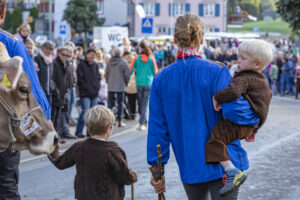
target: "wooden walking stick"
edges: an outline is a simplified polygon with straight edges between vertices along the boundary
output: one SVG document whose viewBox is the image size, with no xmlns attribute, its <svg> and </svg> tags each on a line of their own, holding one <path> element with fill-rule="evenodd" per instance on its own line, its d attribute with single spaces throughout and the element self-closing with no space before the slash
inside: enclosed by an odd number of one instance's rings
<svg viewBox="0 0 300 200">
<path fill-rule="evenodd" d="M 158 159 L 158 168 L 157 166 L 156 171 L 153 167 L 149 167 L 151 173 L 153 177 L 156 182 L 159 180 L 161 180 L 162 172 L 162 168 L 161 159 L 162 157 L 161 152 L 160 145 L 157 145 Z M 160 193 L 159 195 L 158 193 L 158 200 L 165 200 L 165 198 L 164 193 Z"/>
<path fill-rule="evenodd" d="M 134 184 L 132 182 L 131 187 L 131 200 L 134 200 L 135 199 L 134 194 Z"/>
</svg>

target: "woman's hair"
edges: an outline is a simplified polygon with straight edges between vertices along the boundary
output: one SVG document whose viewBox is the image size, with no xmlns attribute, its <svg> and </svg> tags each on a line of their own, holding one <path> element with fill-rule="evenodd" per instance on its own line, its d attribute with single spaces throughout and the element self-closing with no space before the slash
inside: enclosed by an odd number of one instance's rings
<svg viewBox="0 0 300 200">
<path fill-rule="evenodd" d="M 177 41 L 177 45 L 181 48 L 187 48 L 191 47 L 194 48 L 199 49 L 204 35 L 204 25 L 200 18 L 194 15 L 188 14 L 184 14 L 186 15 L 180 16 L 178 17 L 175 24 L 175 32 L 174 34 Z"/>
<path fill-rule="evenodd" d="M 31 28 L 29 24 L 25 22 L 23 22 L 17 29 L 17 33 L 20 33 L 22 31 L 20 30 L 27 29 L 28 31 L 30 36 L 31 32 Z"/>
<path fill-rule="evenodd" d="M 141 52 L 139 53 L 144 54 L 146 54 L 148 56 L 152 55 L 152 53 L 151 49 L 147 46 L 146 41 L 147 40 L 142 40 L 139 45 Z"/>
<path fill-rule="evenodd" d="M 45 49 L 53 51 L 55 47 L 55 43 L 51 42 L 53 41 L 47 40 L 49 41 L 44 42 L 41 47 L 41 48 L 45 48 Z"/>
<path fill-rule="evenodd" d="M 69 45 L 65 45 L 63 46 L 58 49 L 58 53 L 68 51 L 66 52 L 73 53 L 73 50 L 71 46 Z"/>
<path fill-rule="evenodd" d="M 99 105 L 97 105 L 90 109 L 89 109 L 85 115 L 85 123 L 87 128 L 91 135 L 101 134 L 105 134 L 105 128 L 109 125 L 113 125 L 115 118 L 114 114 L 111 111 L 111 110 L 103 106 Z"/>
</svg>

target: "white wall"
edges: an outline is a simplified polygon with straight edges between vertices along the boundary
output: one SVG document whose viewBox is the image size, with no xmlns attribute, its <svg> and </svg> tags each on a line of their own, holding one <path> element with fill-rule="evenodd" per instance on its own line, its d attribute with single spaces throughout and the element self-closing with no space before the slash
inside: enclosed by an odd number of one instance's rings
<svg viewBox="0 0 300 200">
<path fill-rule="evenodd" d="M 64 12 L 65 8 L 66 10 L 68 0 L 55 0 L 54 2 L 55 10 L 53 18 L 54 22 L 54 39 L 60 37 L 64 38 L 65 42 L 71 40 L 71 28 L 69 24 L 68 25 L 66 21 L 62 21 L 63 16 Z M 60 31 L 59 29 L 60 25 L 66 25 L 67 29 L 66 30 L 66 34 L 64 35 L 60 35 Z"/>
<path fill-rule="evenodd" d="M 106 19 L 104 25 L 107 26 L 112 26 L 118 23 L 121 25 L 127 23 L 127 3 L 124 2 L 126 1 L 118 0 L 104 0 L 104 18 Z"/>
</svg>

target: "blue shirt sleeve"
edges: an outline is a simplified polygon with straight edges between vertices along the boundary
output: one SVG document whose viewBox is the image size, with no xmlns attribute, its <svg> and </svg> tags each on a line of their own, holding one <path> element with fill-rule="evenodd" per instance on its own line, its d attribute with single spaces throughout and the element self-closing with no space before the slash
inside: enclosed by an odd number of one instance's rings
<svg viewBox="0 0 300 200">
<path fill-rule="evenodd" d="M 232 78 L 228 69 L 225 65 L 224 67 L 222 67 L 217 76 L 214 83 L 213 94 L 214 94 L 220 90 L 226 88 L 230 83 L 232 79 Z"/>
<path fill-rule="evenodd" d="M 159 80 L 156 76 L 153 81 L 150 92 L 149 113 L 149 126 L 148 130 L 147 151 L 147 160 L 148 164 L 153 165 L 151 166 L 157 165 L 157 161 L 158 157 L 156 147 L 159 143 L 161 147 L 162 159 L 162 163 L 165 164 L 168 162 L 170 154 L 169 150 L 170 144 L 170 138 L 168 132 L 167 122 L 164 113 L 162 98 L 159 92 Z"/>
<path fill-rule="evenodd" d="M 24 71 L 27 75 L 31 82 L 32 88 L 32 92 L 37 101 L 40 105 L 43 110 L 45 115 L 48 121 L 51 117 L 51 109 L 50 107 L 47 99 L 44 92 L 41 87 L 38 78 L 37 74 L 34 67 L 33 62 L 29 55 L 25 46 L 22 41 L 16 41 L 14 46 L 13 51 L 11 56 L 19 56 L 23 58 L 23 69 Z"/>
</svg>

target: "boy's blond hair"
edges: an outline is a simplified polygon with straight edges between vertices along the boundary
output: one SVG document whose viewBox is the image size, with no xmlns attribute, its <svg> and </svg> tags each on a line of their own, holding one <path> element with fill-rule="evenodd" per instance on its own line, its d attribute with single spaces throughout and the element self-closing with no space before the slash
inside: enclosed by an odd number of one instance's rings
<svg viewBox="0 0 300 200">
<path fill-rule="evenodd" d="M 271 61 L 273 57 L 273 51 L 271 45 L 267 42 L 263 40 L 259 39 L 254 39 L 252 40 L 247 40 L 242 42 L 238 48 L 238 52 L 246 53 L 247 54 L 253 58 L 253 60 L 258 61 L 262 61 L 263 65 L 259 70 L 259 71 L 263 71 L 266 67 Z"/>
<path fill-rule="evenodd" d="M 109 125 L 113 125 L 115 118 L 114 114 L 107 108 L 103 106 L 99 105 L 98 105 L 88 110 L 85 116 L 85 123 L 90 134 L 93 135 L 101 135 L 105 134 L 105 128 Z"/>
</svg>

